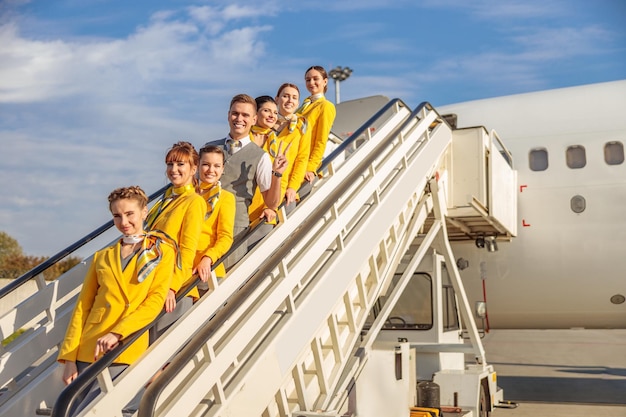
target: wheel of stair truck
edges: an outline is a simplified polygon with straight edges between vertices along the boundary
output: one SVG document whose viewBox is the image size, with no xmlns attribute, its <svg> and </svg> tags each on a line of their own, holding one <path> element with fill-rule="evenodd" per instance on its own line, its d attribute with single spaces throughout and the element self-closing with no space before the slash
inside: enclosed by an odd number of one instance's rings
<svg viewBox="0 0 626 417">
<path fill-rule="evenodd" d="M 479 408 L 479 417 L 489 417 L 490 415 L 490 408 L 486 392 L 485 386 L 482 382 L 480 385 Z"/>
</svg>

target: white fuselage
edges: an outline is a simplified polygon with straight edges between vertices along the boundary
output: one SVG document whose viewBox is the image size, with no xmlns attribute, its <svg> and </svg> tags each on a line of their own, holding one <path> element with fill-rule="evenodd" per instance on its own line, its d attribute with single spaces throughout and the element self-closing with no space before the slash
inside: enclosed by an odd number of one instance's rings
<svg viewBox="0 0 626 417">
<path fill-rule="evenodd" d="M 489 327 L 497 328 L 626 328 L 626 302 L 618 303 L 626 294 L 626 162 L 610 165 L 605 162 L 605 148 L 608 142 L 626 145 L 626 80 L 489 99 L 438 107 L 439 114 L 457 113 L 459 127 L 483 125 L 488 129 L 495 129 L 513 155 L 515 168 L 518 172 L 518 235 L 510 242 L 499 242 L 498 252 L 488 252 L 470 243 L 457 243 L 452 246 L 457 259 L 462 257 L 470 261 L 469 268 L 460 271 L 471 301 L 483 300 L 486 294 Z M 584 147 L 586 162 L 583 168 L 569 168 L 566 162 L 567 148 L 576 145 Z M 529 168 L 529 154 L 534 149 L 544 149 L 548 156 L 548 168 L 542 171 L 534 171 Z M 577 213 L 572 210 L 572 199 L 584 199 L 584 211 Z"/>
</svg>

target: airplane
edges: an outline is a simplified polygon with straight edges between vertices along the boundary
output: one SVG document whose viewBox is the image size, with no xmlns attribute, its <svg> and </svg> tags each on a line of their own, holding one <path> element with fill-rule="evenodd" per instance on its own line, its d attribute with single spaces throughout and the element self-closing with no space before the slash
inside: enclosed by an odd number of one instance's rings
<svg viewBox="0 0 626 417">
<path fill-rule="evenodd" d="M 469 260 L 469 267 L 461 272 L 470 299 L 487 301 L 488 319 L 492 328 L 626 328 L 626 256 L 626 219 L 623 208 L 626 203 L 626 165 L 624 161 L 624 145 L 626 141 L 626 118 L 622 115 L 626 105 L 626 80 L 617 81 L 473 101 L 460 104 L 438 107 L 441 114 L 456 114 L 458 126 L 484 125 L 496 130 L 513 156 L 514 166 L 518 174 L 518 236 L 509 242 L 499 243 L 497 253 L 481 250 L 470 244 L 457 244 L 453 246 L 455 256 Z"/>
<path fill-rule="evenodd" d="M 469 300 L 486 302 L 485 327 L 506 329 L 593 328 L 626 328 L 626 256 L 626 221 L 623 210 L 626 199 L 626 165 L 624 161 L 624 144 L 626 140 L 626 118 L 621 114 L 626 107 L 626 80 L 615 81 L 470 101 L 436 107 L 437 111 L 457 129 L 480 125 L 495 130 L 512 156 L 514 168 L 517 172 L 518 235 L 512 239 L 497 235 L 495 248 L 479 240 L 451 242 L 456 257 L 464 268 L 461 274 Z M 387 100 L 382 95 L 339 103 L 334 131 L 347 136 L 371 112 Z"/>
</svg>

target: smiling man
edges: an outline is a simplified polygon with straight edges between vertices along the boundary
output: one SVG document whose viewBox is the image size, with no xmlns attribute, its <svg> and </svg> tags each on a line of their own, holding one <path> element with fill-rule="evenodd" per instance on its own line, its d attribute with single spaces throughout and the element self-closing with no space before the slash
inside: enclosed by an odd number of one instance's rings
<svg viewBox="0 0 626 417">
<path fill-rule="evenodd" d="M 268 154 L 251 140 L 250 131 L 257 119 L 257 106 L 254 98 L 245 94 L 238 94 L 232 98 L 228 114 L 229 132 L 227 137 L 219 140 L 207 142 L 205 146 L 211 145 L 220 147 L 225 150 L 226 159 L 221 183 L 224 189 L 233 193 L 236 200 L 236 211 L 234 231 L 235 246 L 247 231 L 250 225 L 249 221 L 248 208 L 258 186 L 266 206 L 270 208 L 277 208 L 281 201 L 280 186 L 282 174 L 287 166 L 284 150 L 280 151 L 272 163 Z M 243 257 L 247 251 L 247 245 L 241 244 L 225 262 L 226 269 Z"/>
</svg>

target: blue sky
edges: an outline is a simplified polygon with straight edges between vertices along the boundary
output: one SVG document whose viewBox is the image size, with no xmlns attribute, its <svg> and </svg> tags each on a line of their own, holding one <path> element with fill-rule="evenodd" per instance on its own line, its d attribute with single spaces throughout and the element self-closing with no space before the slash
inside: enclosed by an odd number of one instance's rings
<svg viewBox="0 0 626 417">
<path fill-rule="evenodd" d="M 28 255 L 52 255 L 109 219 L 106 198 L 111 190 L 121 185 L 139 184 L 149 193 L 166 183 L 163 158 L 168 146 L 181 139 L 198 145 L 226 134 L 228 101 L 234 94 L 273 95 L 282 82 L 295 82 L 306 95 L 302 74 L 310 65 L 349 66 L 355 71 L 341 86 L 341 101 L 379 94 L 403 99 L 410 107 L 427 100 L 435 106 L 483 98 L 607 81 L 626 79 L 626 2 L 619 0 L 534 0 L 518 1 L 492 0 L 298 1 L 294 0 L 254 2 L 249 1 L 117 0 L 4 0 L 0 5 L 0 180 L 5 188 L 0 205 L 0 228 L 18 240 Z M 335 99 L 332 84 L 327 97 Z"/>
</svg>

